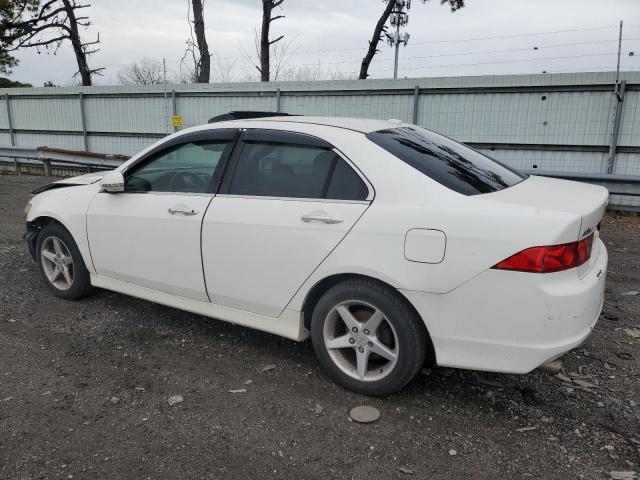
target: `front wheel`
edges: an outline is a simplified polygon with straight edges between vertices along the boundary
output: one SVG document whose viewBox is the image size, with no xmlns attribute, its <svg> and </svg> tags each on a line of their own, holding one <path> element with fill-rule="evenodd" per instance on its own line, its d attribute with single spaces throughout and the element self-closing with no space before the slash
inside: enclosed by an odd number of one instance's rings
<svg viewBox="0 0 640 480">
<path fill-rule="evenodd" d="M 78 299 L 87 295 L 93 291 L 90 281 L 90 275 L 72 235 L 61 225 L 56 223 L 50 223 L 41 230 L 38 236 L 36 247 L 36 256 L 41 274 L 49 289 L 58 297 L 71 300 Z"/>
<path fill-rule="evenodd" d="M 365 395 L 382 395 L 397 392 L 409 382 L 423 364 L 427 353 L 429 342 L 425 326 L 419 317 L 398 292 L 381 283 L 366 279 L 355 279 L 343 282 L 329 289 L 319 300 L 312 315 L 311 332 L 313 345 L 321 365 L 336 382 L 348 389 Z"/>
</svg>

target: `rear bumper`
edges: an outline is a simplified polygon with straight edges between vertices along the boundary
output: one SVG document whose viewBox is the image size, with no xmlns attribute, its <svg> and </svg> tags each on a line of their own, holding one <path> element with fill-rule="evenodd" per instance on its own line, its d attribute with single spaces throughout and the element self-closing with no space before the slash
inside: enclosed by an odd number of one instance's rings
<svg viewBox="0 0 640 480">
<path fill-rule="evenodd" d="M 608 256 L 605 245 L 598 239 L 594 254 L 595 258 L 588 272 L 579 274 L 575 269 L 549 274 L 535 274 L 494 270 L 488 270 L 448 294 L 432 294 L 410 291 L 402 292 L 413 304 L 424 320 L 432 338 L 438 365 L 499 372 L 526 373 L 581 344 L 593 330 L 602 309 Z"/>
</svg>

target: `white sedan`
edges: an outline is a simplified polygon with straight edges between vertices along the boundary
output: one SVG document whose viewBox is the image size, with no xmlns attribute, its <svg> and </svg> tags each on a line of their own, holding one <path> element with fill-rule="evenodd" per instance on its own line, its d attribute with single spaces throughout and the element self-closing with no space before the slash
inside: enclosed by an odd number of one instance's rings
<svg viewBox="0 0 640 480">
<path fill-rule="evenodd" d="M 113 171 L 62 180 L 38 189 L 27 206 L 27 244 L 51 292 L 65 299 L 79 299 L 99 287 L 298 340 L 311 339 L 321 365 L 336 382 L 353 391 L 373 395 L 396 392 L 408 383 L 424 363 L 479 370 L 524 373 L 555 359 L 581 343 L 591 332 L 602 308 L 608 253 L 599 236 L 599 225 L 608 200 L 608 190 L 599 186 L 521 174 L 466 146 L 431 131 L 397 121 L 287 116 L 230 120 L 214 119 L 212 123 L 180 131 L 147 148 Z"/>
</svg>

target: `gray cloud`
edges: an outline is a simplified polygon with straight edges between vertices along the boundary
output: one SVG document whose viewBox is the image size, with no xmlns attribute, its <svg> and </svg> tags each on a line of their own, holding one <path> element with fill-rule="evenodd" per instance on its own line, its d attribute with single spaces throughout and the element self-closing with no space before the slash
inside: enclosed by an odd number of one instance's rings
<svg viewBox="0 0 640 480">
<path fill-rule="evenodd" d="M 543 71 L 600 70 L 614 68 L 618 20 L 624 19 L 626 25 L 624 50 L 640 51 L 640 6 L 638 0 L 535 0 L 467 0 L 467 7 L 455 13 L 435 0 L 423 4 L 420 0 L 413 0 L 408 29 L 411 35 L 409 46 L 401 50 L 400 74 L 407 77 L 528 73 L 539 73 Z M 100 31 L 101 51 L 90 59 L 92 66 L 106 66 L 105 76 L 97 83 L 115 83 L 120 68 L 143 57 L 166 59 L 169 70 L 177 71 L 188 37 L 187 0 L 94 0 L 88 11 L 94 25 L 83 34 L 90 40 Z M 288 64 L 293 69 L 313 67 L 349 74 L 358 70 L 375 22 L 383 6 L 381 0 L 323 1 L 285 0 L 282 11 L 287 17 L 272 24 L 274 35 L 284 34 L 292 43 Z M 252 55 L 254 30 L 260 23 L 261 5 L 260 0 L 207 0 L 205 7 L 208 43 L 225 64 L 234 64 L 233 75 L 239 79 L 256 73 L 243 54 L 240 47 Z M 48 79 L 60 84 L 67 84 L 76 70 L 73 55 L 68 47 L 64 47 L 54 56 L 26 50 L 19 54 L 20 66 L 14 69 L 13 78 L 39 85 Z M 392 77 L 393 52 L 385 43 L 371 67 L 372 77 Z M 515 36 L 528 33 L 595 28 L 600 29 L 529 36 Z M 638 70 L 640 62 L 636 56 L 624 58 L 623 67 Z"/>
</svg>

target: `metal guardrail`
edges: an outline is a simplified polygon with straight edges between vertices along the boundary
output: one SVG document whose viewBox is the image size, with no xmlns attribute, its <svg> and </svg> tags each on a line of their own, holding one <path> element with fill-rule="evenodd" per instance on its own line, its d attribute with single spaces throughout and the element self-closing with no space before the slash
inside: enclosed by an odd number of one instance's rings
<svg viewBox="0 0 640 480">
<path fill-rule="evenodd" d="M 7 146 L 0 146 L 0 162 L 7 161 L 14 163 L 19 172 L 18 159 L 25 159 L 31 162 L 42 162 L 44 174 L 50 177 L 52 172 L 52 164 L 68 166 L 80 166 L 98 169 L 111 169 L 117 167 L 130 158 L 124 155 L 115 155 L 50 148 L 46 147 L 30 148 Z M 640 197 L 640 176 L 613 174 L 548 171 L 534 169 L 523 171 L 529 174 L 592 183 L 606 187 L 612 195 L 619 195 Z M 613 204 L 612 208 L 624 210 L 639 211 L 639 207 L 619 205 Z"/>
<path fill-rule="evenodd" d="M 44 174 L 46 176 L 51 176 L 52 172 L 52 165 L 71 166 L 80 166 L 98 169 L 112 169 L 120 165 L 131 157 L 123 155 L 116 155 L 60 149 L 46 147 L 30 148 L 10 146 L 0 146 L 0 162 L 12 162 L 16 167 L 18 173 L 20 169 L 20 164 L 19 160 L 27 160 L 31 163 L 36 162 L 42 162 Z"/>
</svg>

